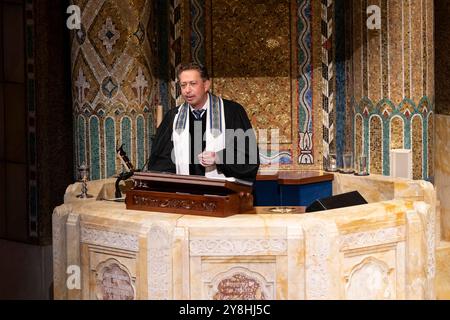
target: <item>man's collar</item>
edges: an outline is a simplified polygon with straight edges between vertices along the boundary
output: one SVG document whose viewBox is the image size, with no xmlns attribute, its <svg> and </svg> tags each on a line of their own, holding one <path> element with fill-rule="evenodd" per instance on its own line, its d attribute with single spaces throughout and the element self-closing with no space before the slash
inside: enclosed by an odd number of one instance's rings
<svg viewBox="0 0 450 320">
<path fill-rule="evenodd" d="M 210 100 L 209 93 L 207 93 L 207 99 L 205 103 L 201 109 L 196 109 L 199 110 L 207 110 L 208 105 L 209 107 Z M 192 111 L 195 109 L 190 105 L 189 104 L 190 110 L 191 111 Z"/>
</svg>

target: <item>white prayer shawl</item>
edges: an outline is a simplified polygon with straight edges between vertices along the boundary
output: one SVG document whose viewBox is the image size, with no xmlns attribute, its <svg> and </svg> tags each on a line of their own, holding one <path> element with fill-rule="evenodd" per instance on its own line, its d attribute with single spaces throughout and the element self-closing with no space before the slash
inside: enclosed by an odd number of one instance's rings
<svg viewBox="0 0 450 320">
<path fill-rule="evenodd" d="M 174 120 L 172 138 L 174 147 L 174 151 L 176 170 L 176 174 L 189 175 L 190 144 L 189 121 L 190 106 L 185 102 L 180 108 Z M 223 101 L 221 98 L 208 93 L 208 98 L 206 104 L 206 113 L 207 117 L 206 124 L 206 147 L 205 151 L 212 151 L 217 152 L 225 148 L 225 122 Z M 209 178 L 225 178 L 225 176 L 217 171 L 216 164 L 205 169 L 205 176 Z M 196 154 L 194 159 L 198 159 Z"/>
</svg>

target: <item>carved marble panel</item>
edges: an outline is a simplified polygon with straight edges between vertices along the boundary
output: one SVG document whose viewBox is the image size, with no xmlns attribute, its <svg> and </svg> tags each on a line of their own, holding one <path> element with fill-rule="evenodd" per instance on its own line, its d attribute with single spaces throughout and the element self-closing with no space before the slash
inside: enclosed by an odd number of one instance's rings
<svg viewBox="0 0 450 320">
<path fill-rule="evenodd" d="M 340 239 L 341 250 L 354 249 L 354 248 L 371 246 L 378 245 L 385 243 L 396 242 L 405 240 L 405 226 L 395 227 L 363 232 L 354 233 L 343 235 Z"/>
<path fill-rule="evenodd" d="M 287 240 L 283 239 L 199 239 L 190 241 L 190 252 L 191 256 L 201 256 L 244 255 L 265 254 L 270 255 L 275 254 L 277 255 L 286 254 L 287 248 Z"/>
<path fill-rule="evenodd" d="M 107 247 L 127 250 L 137 252 L 139 248 L 138 243 L 138 239 L 136 235 L 110 231 L 93 229 L 92 228 L 82 227 L 81 230 L 81 242 L 91 244 Z"/>
<path fill-rule="evenodd" d="M 246 268 L 236 267 L 237 268 L 232 268 L 226 272 L 218 274 L 208 285 L 210 298 L 216 300 L 269 300 L 274 299 L 274 282 L 269 282 L 260 274 Z"/>
<path fill-rule="evenodd" d="M 171 257 L 171 234 L 164 228 L 156 225 L 151 227 L 148 236 L 148 290 L 150 299 L 170 299 L 171 297 L 172 269 L 171 262 L 172 255 Z"/>
<path fill-rule="evenodd" d="M 344 251 L 343 268 L 342 272 L 343 295 L 343 299 L 400 299 L 404 297 L 405 275 L 404 265 L 402 260 L 405 255 L 401 245 L 393 243 L 389 244 L 374 246 L 370 246 L 358 249 Z"/>
<path fill-rule="evenodd" d="M 394 295 L 395 287 L 390 280 L 390 276 L 393 271 L 382 261 L 369 257 L 353 268 L 349 277 L 346 288 L 346 295 L 347 299 L 365 299 L 369 300 L 382 299 L 391 299 Z"/>
<path fill-rule="evenodd" d="M 115 259 L 110 259 L 98 265 L 95 271 L 96 276 L 95 289 L 96 298 L 100 300 L 134 300 L 136 297 L 136 291 L 134 285 L 134 281 L 132 278 L 130 273 L 125 266 Z"/>
<path fill-rule="evenodd" d="M 315 300 L 322 299 L 337 299 L 339 292 L 335 277 L 340 273 L 340 267 L 337 259 L 338 247 L 338 232 L 334 222 L 318 220 L 312 220 L 305 223 L 305 256 L 306 292 L 306 299 L 311 299 Z"/>
</svg>

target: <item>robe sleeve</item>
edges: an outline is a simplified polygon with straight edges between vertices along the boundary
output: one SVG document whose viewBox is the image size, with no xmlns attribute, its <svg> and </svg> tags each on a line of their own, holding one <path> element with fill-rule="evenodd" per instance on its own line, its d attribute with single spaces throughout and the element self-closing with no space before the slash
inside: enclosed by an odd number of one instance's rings
<svg viewBox="0 0 450 320">
<path fill-rule="evenodd" d="M 260 165 L 259 152 L 255 135 L 245 109 L 239 104 L 228 100 L 224 100 L 224 105 L 226 128 L 225 148 L 217 153 L 218 158 L 217 163 L 217 169 L 228 177 L 233 177 L 249 181 L 254 182 Z"/>
<path fill-rule="evenodd" d="M 154 171 L 176 173 L 176 167 L 172 160 L 171 156 L 173 148 L 172 134 L 173 128 L 173 123 L 175 116 L 178 112 L 178 108 L 175 108 L 168 111 L 165 116 L 163 120 L 157 130 L 155 138 L 152 145 L 148 168 L 149 170 Z"/>
</svg>

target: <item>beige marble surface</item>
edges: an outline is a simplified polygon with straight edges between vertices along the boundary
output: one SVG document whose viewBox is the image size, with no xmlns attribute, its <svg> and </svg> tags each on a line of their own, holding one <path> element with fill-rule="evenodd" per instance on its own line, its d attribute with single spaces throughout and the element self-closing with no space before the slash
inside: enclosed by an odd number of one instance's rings
<svg viewBox="0 0 450 320">
<path fill-rule="evenodd" d="M 450 300 L 450 242 L 444 240 L 439 246 L 436 251 L 436 271 L 437 269 L 436 278 L 436 295 L 437 299 L 442 300 Z"/>
<path fill-rule="evenodd" d="M 261 207 L 256 214 L 237 215 L 226 218 L 218 218 L 127 210 L 124 203 L 98 200 L 112 194 L 114 179 L 89 182 L 89 192 L 95 196 L 87 201 L 75 197 L 80 191 L 79 183 L 68 187 L 64 204 L 55 209 L 53 216 L 55 299 L 225 299 L 229 298 L 272 299 L 433 299 L 435 295 L 435 213 L 430 201 L 428 186 L 423 184 L 403 190 L 404 182 L 391 187 L 391 194 L 386 193 L 380 197 L 371 192 L 373 200 L 386 200 L 391 195 L 402 198 L 318 213 L 296 214 L 273 214 Z M 68 286 L 67 269 L 80 267 L 80 286 Z M 346 178 L 336 177 L 336 190 L 345 190 L 349 182 Z M 376 179 L 366 185 L 388 184 L 391 182 Z"/>
<path fill-rule="evenodd" d="M 442 239 L 450 240 L 450 116 L 442 115 L 435 115 L 436 125 L 436 133 L 435 156 L 435 182 L 437 193 L 437 197 L 440 202 L 441 230 Z"/>
<path fill-rule="evenodd" d="M 436 228 L 435 239 L 437 245 L 441 239 L 441 221 L 440 217 L 439 204 L 437 199 L 435 187 L 429 182 L 422 180 L 411 180 L 403 178 L 396 178 L 380 175 L 371 174 L 370 176 L 362 177 L 353 175 L 336 173 L 333 182 L 333 194 L 340 194 L 345 192 L 358 191 L 369 203 L 397 199 L 402 199 L 412 201 L 423 201 L 429 204 L 433 213 Z"/>
</svg>

